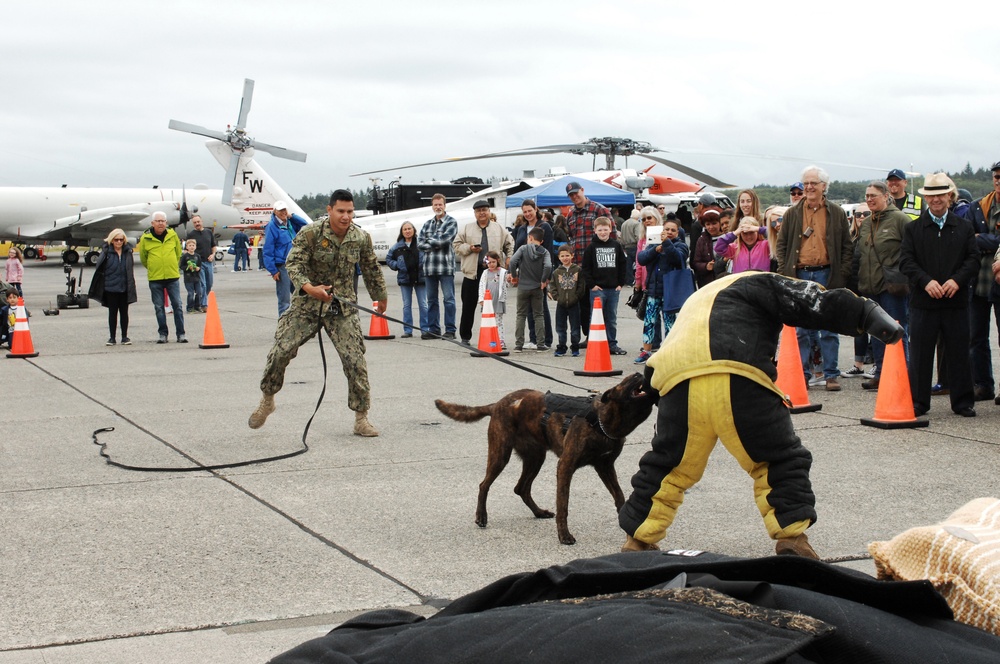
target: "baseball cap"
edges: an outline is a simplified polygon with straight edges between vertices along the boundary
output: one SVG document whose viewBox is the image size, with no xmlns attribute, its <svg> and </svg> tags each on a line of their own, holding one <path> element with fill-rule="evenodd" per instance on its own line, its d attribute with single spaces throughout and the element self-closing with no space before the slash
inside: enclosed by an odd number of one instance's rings
<svg viewBox="0 0 1000 664">
<path fill-rule="evenodd" d="M 789 191 L 799 190 L 804 192 L 804 187 L 803 182 L 799 181 L 792 184 Z"/>
<path fill-rule="evenodd" d="M 273 209 L 275 212 L 283 210 L 287 210 L 287 204 L 283 201 L 276 201 L 273 206 Z"/>
<path fill-rule="evenodd" d="M 581 190 L 582 186 L 578 182 L 574 181 L 566 184 L 566 193 L 568 194 L 575 193 Z"/>
<path fill-rule="evenodd" d="M 480 199 L 475 202 L 472 209 L 490 208 L 489 202 L 484 199 Z"/>
<path fill-rule="evenodd" d="M 891 179 L 896 178 L 902 180 L 907 180 L 906 173 L 902 170 L 897 168 L 890 171 L 885 179 Z"/>
<path fill-rule="evenodd" d="M 995 163 L 994 163 L 991 168 L 990 170 L 993 171 L 1000 170 L 1000 161 L 999 161 Z"/>
<path fill-rule="evenodd" d="M 716 197 L 710 192 L 706 192 L 700 195 L 698 200 L 699 204 L 705 206 L 716 205 L 717 201 Z"/>
</svg>

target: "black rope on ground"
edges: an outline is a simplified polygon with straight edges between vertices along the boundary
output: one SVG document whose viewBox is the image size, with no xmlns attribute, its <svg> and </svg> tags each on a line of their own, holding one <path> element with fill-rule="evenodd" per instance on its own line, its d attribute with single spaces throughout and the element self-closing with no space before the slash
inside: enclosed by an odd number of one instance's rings
<svg viewBox="0 0 1000 664">
<path fill-rule="evenodd" d="M 95 430 L 92 435 L 92 442 L 100 447 L 99 455 L 104 457 L 108 465 L 128 470 L 147 472 L 167 472 L 174 473 L 208 471 L 229 469 L 283 460 L 303 454 L 308 451 L 307 436 L 313 421 L 323 401 L 327 387 L 327 363 L 322 338 L 322 325 L 320 322 L 318 333 L 320 351 L 323 369 L 323 382 L 321 391 L 313 413 L 307 422 L 303 431 L 301 441 L 301 448 L 289 453 L 268 457 L 224 464 L 204 465 L 187 453 L 166 441 L 160 441 L 196 466 L 191 467 L 171 468 L 134 466 L 114 461 L 106 451 L 107 444 L 98 441 L 98 434 L 114 431 L 115 427 L 106 427 Z M 320 320 L 322 315 L 321 309 Z"/>
</svg>

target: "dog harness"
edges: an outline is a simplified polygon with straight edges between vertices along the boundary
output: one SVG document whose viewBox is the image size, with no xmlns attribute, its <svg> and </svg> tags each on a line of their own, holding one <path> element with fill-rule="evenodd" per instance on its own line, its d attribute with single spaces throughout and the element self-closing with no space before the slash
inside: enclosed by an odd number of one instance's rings
<svg viewBox="0 0 1000 664">
<path fill-rule="evenodd" d="M 593 397 L 583 396 L 575 397 L 548 392 L 544 395 L 545 411 L 541 417 L 542 427 L 547 427 L 548 421 L 553 414 L 561 414 L 565 416 L 562 425 L 562 433 L 566 434 L 573 419 L 580 417 L 586 420 L 591 427 L 609 439 L 615 439 L 605 431 L 593 403 Z"/>
</svg>

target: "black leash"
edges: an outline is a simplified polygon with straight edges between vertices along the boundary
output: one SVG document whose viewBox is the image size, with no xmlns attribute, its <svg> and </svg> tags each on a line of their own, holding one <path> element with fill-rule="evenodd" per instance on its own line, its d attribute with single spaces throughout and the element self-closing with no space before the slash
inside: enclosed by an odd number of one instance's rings
<svg viewBox="0 0 1000 664">
<path fill-rule="evenodd" d="M 319 345 L 323 369 L 323 382 L 321 391 L 313 413 L 310 417 L 303 431 L 301 441 L 302 445 L 300 449 L 280 455 L 225 464 L 206 465 L 202 464 L 190 455 L 167 441 L 147 431 L 162 443 L 195 465 L 194 467 L 171 468 L 134 466 L 114 461 L 106 451 L 107 444 L 98 441 L 98 434 L 114 431 L 115 427 L 106 427 L 95 430 L 92 435 L 92 442 L 100 447 L 99 455 L 104 457 L 108 465 L 128 470 L 147 472 L 169 472 L 173 473 L 207 471 L 228 469 L 283 460 L 301 455 L 308 451 L 307 436 L 313 421 L 323 401 L 327 387 L 327 363 L 322 338 L 322 309 L 321 307 L 318 328 Z M 122 417 L 138 428 L 144 430 L 140 425 Z"/>
<path fill-rule="evenodd" d="M 163 472 L 176 473 L 210 471 L 236 468 L 282 460 L 301 455 L 308 451 L 307 437 L 313 421 L 322 403 L 326 393 L 328 368 L 322 339 L 323 335 L 322 320 L 323 310 L 321 306 L 317 332 L 323 369 L 323 385 L 314 410 L 303 431 L 301 440 L 302 446 L 295 451 L 274 456 L 224 464 L 205 465 L 173 444 L 144 429 L 140 425 L 117 413 L 121 417 L 137 428 L 147 433 L 194 465 L 189 467 L 155 467 L 135 466 L 114 461 L 107 451 L 107 444 L 98 440 L 98 435 L 114 431 L 116 427 L 103 427 L 92 432 L 92 442 L 100 448 L 99 455 L 105 459 L 107 464 L 121 469 L 144 472 Z M 590 393 L 599 393 L 599 390 L 578 386 L 506 359 L 495 354 L 475 349 L 421 328 L 414 326 L 417 330 L 453 344 L 465 351 L 477 356 L 490 358 L 547 380 Z M 370 314 L 382 317 L 389 321 L 405 325 L 404 321 L 382 314 L 338 296 L 333 296 L 339 303 Z"/>
<path fill-rule="evenodd" d="M 417 325 L 408 325 L 415 330 L 420 330 L 421 334 L 430 335 L 440 340 L 446 341 L 477 357 L 487 357 L 509 366 L 532 374 L 547 380 L 590 393 L 600 393 L 601 390 L 583 387 L 570 383 L 512 361 L 493 353 L 488 353 L 435 333 L 424 330 Z M 342 304 L 402 325 L 407 325 L 404 321 L 382 314 L 338 296 L 333 297 Z"/>
</svg>

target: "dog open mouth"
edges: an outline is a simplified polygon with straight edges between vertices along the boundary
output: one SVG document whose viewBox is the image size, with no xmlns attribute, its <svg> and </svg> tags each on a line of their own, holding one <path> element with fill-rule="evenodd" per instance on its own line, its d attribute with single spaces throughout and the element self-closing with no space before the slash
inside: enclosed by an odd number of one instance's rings
<svg viewBox="0 0 1000 664">
<path fill-rule="evenodd" d="M 656 400 L 659 398 L 659 394 L 648 382 L 642 374 L 636 373 L 626 380 L 625 386 L 631 399 L 651 399 Z"/>
</svg>

